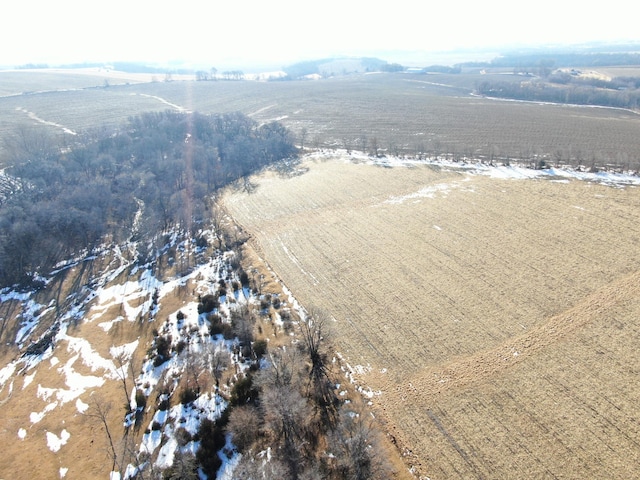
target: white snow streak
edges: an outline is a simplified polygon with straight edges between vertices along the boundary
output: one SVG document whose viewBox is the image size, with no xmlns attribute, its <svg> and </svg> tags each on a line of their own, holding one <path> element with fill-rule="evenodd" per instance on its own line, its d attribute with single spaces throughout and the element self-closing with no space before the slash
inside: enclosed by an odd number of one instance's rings
<svg viewBox="0 0 640 480">
<path fill-rule="evenodd" d="M 24 113 L 28 115 L 28 117 L 37 122 L 45 125 L 57 127 L 62 129 L 66 133 L 72 135 L 77 135 L 76 132 L 60 124 L 51 121 L 47 121 L 39 117 L 34 113 L 27 110 L 22 107 L 16 107 L 16 110 Z"/>
<path fill-rule="evenodd" d="M 140 93 L 140 94 L 136 94 L 144 97 L 145 97 L 154 99 L 171 107 L 179 111 L 179 112 L 190 113 L 190 110 L 176 104 L 172 103 L 165 99 L 161 97 L 147 94 L 144 94 Z"/>
</svg>

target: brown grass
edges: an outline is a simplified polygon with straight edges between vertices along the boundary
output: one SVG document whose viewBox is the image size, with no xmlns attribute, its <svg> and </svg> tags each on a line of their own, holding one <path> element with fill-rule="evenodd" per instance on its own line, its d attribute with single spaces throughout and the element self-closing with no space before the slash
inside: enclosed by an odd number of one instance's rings
<svg viewBox="0 0 640 480">
<path fill-rule="evenodd" d="M 328 309 L 338 322 L 339 348 L 348 362 L 372 367 L 360 380 L 383 393 L 373 399 L 374 405 L 401 449 L 412 450 L 418 471 L 433 478 L 593 478 L 628 478 L 636 476 L 640 441 L 633 404 L 640 390 L 632 375 L 637 372 L 633 339 L 637 332 L 639 261 L 635 255 L 639 239 L 640 196 L 636 188 L 619 189 L 583 182 L 560 183 L 547 180 L 500 180 L 425 167 L 391 169 L 335 161 L 311 164 L 308 174 L 287 180 L 267 175 L 258 180 L 260 186 L 252 196 L 237 192 L 226 197 L 226 207 L 253 236 L 254 243 L 278 275 L 304 305 L 316 304 Z M 396 204 L 384 201 L 445 184 L 429 198 L 414 196 Z"/>
<path fill-rule="evenodd" d="M 47 400 L 37 396 L 38 388 L 70 389 L 60 368 L 76 354 L 67 350 L 68 342 L 62 339 L 56 345 L 53 355 L 58 361 L 54 366 L 50 360 L 44 360 L 35 368 L 15 376 L 13 394 L 0 408 L 1 429 L 0 440 L 4 450 L 0 460 L 0 478 L 24 479 L 35 478 L 60 478 L 59 468 L 69 468 L 66 479 L 83 478 L 108 478 L 111 465 L 106 434 L 100 420 L 91 416 L 95 412 L 92 399 L 97 398 L 104 404 L 111 404 L 108 420 L 115 443 L 120 444 L 124 434 L 123 422 L 126 400 L 120 380 L 107 380 L 102 387 L 89 389 L 77 398 L 90 406 L 85 415 L 78 412 L 75 400 L 55 407 L 38 423 L 30 423 L 30 412 L 42 412 L 45 407 L 56 400 L 55 394 Z M 109 348 L 139 340 L 139 345 L 133 357 L 136 375 L 139 373 L 147 348 L 151 343 L 153 328 L 158 328 L 169 313 L 173 313 L 188 301 L 194 301 L 193 289 L 188 285 L 164 297 L 155 323 L 126 321 L 116 322 L 107 333 L 98 324 L 124 314 L 118 304 L 105 310 L 89 310 L 87 315 L 75 325 L 71 324 L 67 332 L 68 336 L 86 339 L 101 358 L 112 359 Z M 50 289 L 42 292 L 41 296 L 58 294 L 59 299 L 64 299 L 71 289 L 76 289 L 86 281 L 90 273 L 105 267 L 109 260 L 103 259 L 105 263 L 92 264 L 87 262 L 69 270 L 56 278 Z M 67 443 L 56 454 L 47 447 L 46 431 L 59 435 L 64 428 L 72 435 Z M 73 364 L 73 370 L 82 375 L 104 376 L 105 371 L 101 369 L 93 371 L 78 358 Z M 133 434 L 138 442 L 154 411 L 155 393 L 147 399 L 151 410 L 142 421 L 142 428 Z M 23 389 L 24 377 L 36 373 L 32 383 Z M 23 441 L 18 438 L 18 428 L 25 428 L 28 434 Z M 44 318 L 37 331 L 42 331 L 51 319 Z M 133 379 L 129 376 L 128 389 L 133 388 Z M 120 283 L 124 278 L 114 279 L 114 284 Z M 6 399 L 6 386 L 1 399 Z M 16 359 L 19 352 L 11 351 Z M 86 321 L 90 316 L 94 316 L 93 321 Z M 20 312 L 18 307 L 13 315 Z"/>
</svg>

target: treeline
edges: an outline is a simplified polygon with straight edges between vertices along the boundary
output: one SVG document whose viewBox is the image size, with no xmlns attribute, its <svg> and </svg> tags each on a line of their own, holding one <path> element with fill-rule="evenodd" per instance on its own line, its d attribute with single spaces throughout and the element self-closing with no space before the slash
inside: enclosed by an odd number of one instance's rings
<svg viewBox="0 0 640 480">
<path fill-rule="evenodd" d="M 640 53 L 633 52 L 548 52 L 526 53 L 512 53 L 503 55 L 494 59 L 485 66 L 495 67 L 525 67 L 534 68 L 540 65 L 553 65 L 567 67 L 594 67 L 628 65 L 640 65 Z"/>
<path fill-rule="evenodd" d="M 570 69 L 572 70 L 558 70 L 548 75 L 547 80 L 552 83 L 567 85 L 569 84 L 581 86 L 589 86 L 614 90 L 619 90 L 636 89 L 640 88 L 640 77 L 625 76 L 610 78 L 595 76 L 583 76 L 579 70 Z"/>
<path fill-rule="evenodd" d="M 476 92 L 480 95 L 503 98 L 521 100 L 611 107 L 633 109 L 637 109 L 640 105 L 640 88 L 631 88 L 618 89 L 612 88 L 601 88 L 587 84 L 575 82 L 564 84 L 560 81 L 555 83 L 539 81 L 518 82 L 496 81 L 483 81 L 476 84 Z M 626 81 L 622 79 L 619 84 L 635 85 L 635 81 Z"/>
<path fill-rule="evenodd" d="M 16 284 L 28 284 L 51 271 L 58 262 L 90 250 L 105 241 L 118 242 L 129 239 L 149 239 L 171 227 L 187 231 L 205 219 L 209 210 L 208 200 L 213 192 L 272 163 L 296 155 L 296 150 L 288 131 L 279 123 L 259 124 L 239 113 L 209 116 L 196 113 L 185 114 L 167 111 L 159 113 L 147 113 L 130 119 L 127 125 L 119 131 L 99 130 L 87 133 L 71 145 L 60 145 L 51 138 L 24 130 L 5 148 L 9 153 L 7 174 L 13 178 L 14 191 L 0 206 L 0 287 Z"/>
</svg>

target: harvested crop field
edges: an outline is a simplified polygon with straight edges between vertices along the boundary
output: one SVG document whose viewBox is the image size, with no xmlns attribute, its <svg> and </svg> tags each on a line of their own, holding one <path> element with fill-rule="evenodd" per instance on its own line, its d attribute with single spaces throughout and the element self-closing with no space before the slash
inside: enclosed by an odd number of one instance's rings
<svg viewBox="0 0 640 480">
<path fill-rule="evenodd" d="M 525 177 L 527 172 L 504 168 L 477 173 L 445 165 L 426 164 L 385 167 L 351 159 L 306 159 L 307 172 L 287 179 L 268 172 L 257 179 L 254 193 L 230 192 L 224 200 L 229 213 L 252 235 L 252 244 L 304 306 L 320 305 L 335 317 L 337 350 L 356 373 L 357 381 L 372 392 L 373 409 L 417 473 L 432 478 L 631 478 L 640 476 L 639 364 L 636 353 L 640 332 L 640 259 L 637 254 L 640 237 L 640 190 L 632 185 L 623 188 L 554 176 Z"/>
<path fill-rule="evenodd" d="M 293 132 L 297 142 L 314 147 L 344 148 L 370 152 L 377 150 L 389 154 L 447 154 L 459 157 L 516 158 L 559 164 L 612 166 L 626 170 L 640 170 L 637 154 L 640 149 L 637 112 L 618 109 L 554 105 L 489 99 L 472 95 L 475 83 L 485 80 L 520 82 L 522 77 L 515 75 L 422 75 L 400 74 L 351 75 L 318 81 L 258 82 L 252 81 L 197 82 L 191 81 L 136 83 L 133 78 L 130 85 L 118 85 L 115 78 L 84 75 L 58 74 L 53 77 L 24 73 L 0 72 L 0 85 L 6 85 L 6 97 L 0 97 L 0 136 L 13 139 L 24 130 L 38 129 L 60 137 L 64 142 L 73 143 L 73 134 L 126 124 L 128 118 L 145 112 L 169 110 L 220 113 L 240 111 L 260 123 L 279 121 Z M 4 145 L 0 142 L 0 167 L 3 161 Z M 41 91 L 47 81 L 53 82 L 47 91 Z M 101 85 L 105 79 L 113 83 L 107 88 Z M 17 94 L 25 89 L 34 93 Z"/>
</svg>

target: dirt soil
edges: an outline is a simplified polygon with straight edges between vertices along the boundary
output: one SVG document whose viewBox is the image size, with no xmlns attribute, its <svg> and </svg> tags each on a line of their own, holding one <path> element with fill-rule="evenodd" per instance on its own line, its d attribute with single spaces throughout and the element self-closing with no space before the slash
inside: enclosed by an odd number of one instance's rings
<svg viewBox="0 0 640 480">
<path fill-rule="evenodd" d="M 373 407 L 416 475 L 432 478 L 634 478 L 640 476 L 640 432 L 636 404 L 640 391 L 636 350 L 640 326 L 640 258 L 636 257 L 640 238 L 640 190 L 634 187 L 618 188 L 582 181 L 490 178 L 434 166 L 384 168 L 342 160 L 308 161 L 309 172 L 289 179 L 268 173 L 255 180 L 259 187 L 252 193 L 228 193 L 224 205 L 252 237 L 251 243 L 304 306 L 318 305 L 329 310 L 336 322 L 338 350 L 356 373 L 357 380 L 371 389 Z"/>
</svg>

